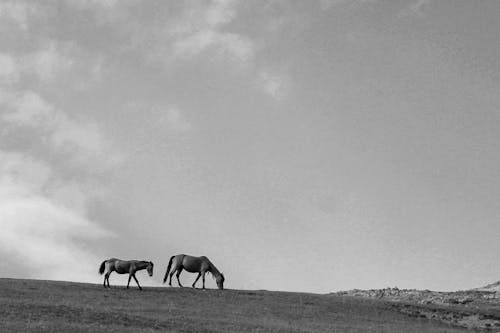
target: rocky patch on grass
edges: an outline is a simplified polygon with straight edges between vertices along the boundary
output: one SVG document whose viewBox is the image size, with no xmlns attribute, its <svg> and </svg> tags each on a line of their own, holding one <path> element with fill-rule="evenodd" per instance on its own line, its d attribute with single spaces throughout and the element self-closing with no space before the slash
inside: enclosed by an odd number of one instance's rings
<svg viewBox="0 0 500 333">
<path fill-rule="evenodd" d="M 428 290 L 405 289 L 391 288 L 364 290 L 357 289 L 333 293 L 336 295 L 343 296 L 360 297 L 385 300 L 392 302 L 392 306 L 394 310 L 404 313 L 412 317 L 417 317 L 435 320 L 458 326 L 470 328 L 493 329 L 499 330 L 500 326 L 500 292 L 481 288 L 471 290 L 451 292 L 440 292 Z"/>
</svg>

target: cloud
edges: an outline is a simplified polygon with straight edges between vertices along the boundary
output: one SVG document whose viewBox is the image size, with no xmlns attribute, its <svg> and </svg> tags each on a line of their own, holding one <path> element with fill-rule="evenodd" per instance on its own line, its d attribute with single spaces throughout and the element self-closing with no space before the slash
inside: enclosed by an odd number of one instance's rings
<svg viewBox="0 0 500 333">
<path fill-rule="evenodd" d="M 96 9 L 111 8 L 115 6 L 118 2 L 118 0 L 69 0 L 68 4 L 77 8 L 84 9 Z"/>
<path fill-rule="evenodd" d="M 48 148 L 55 153 L 63 154 L 68 157 L 73 167 L 84 167 L 90 170 L 107 170 L 120 163 L 124 156 L 114 151 L 110 143 L 104 136 L 98 125 L 94 122 L 72 119 L 66 113 L 50 104 L 35 92 L 27 91 L 4 101 L 3 105 L 4 109 L 0 114 L 0 119 L 10 126 L 30 129 L 32 133 L 41 137 L 40 144 L 48 143 Z"/>
<path fill-rule="evenodd" d="M 177 108 L 170 108 L 166 111 L 165 116 L 165 120 L 168 127 L 173 130 L 180 131 L 186 131 L 190 129 L 191 125 L 184 117 Z"/>
<path fill-rule="evenodd" d="M 0 4 L 0 19 L 6 19 L 11 21 L 15 23 L 25 31 L 28 27 L 28 20 L 29 16 L 33 14 L 36 10 L 34 4 L 30 4 L 18 1 L 2 1 Z"/>
<path fill-rule="evenodd" d="M 234 19 L 236 15 L 235 6 L 238 1 L 230 0 L 214 0 L 208 8 L 205 14 L 206 21 L 209 25 L 213 27 L 226 24 L 230 22 Z"/>
<path fill-rule="evenodd" d="M 186 4 L 180 17 L 168 26 L 168 32 L 174 35 L 180 35 L 191 34 L 201 30 L 215 30 L 220 29 L 231 22 L 237 15 L 236 7 L 238 2 L 229 0 L 213 0 L 206 2 L 208 4 L 197 2 L 186 3 Z"/>
<path fill-rule="evenodd" d="M 154 127 L 158 127 L 162 129 L 166 129 L 175 132 L 184 132 L 190 130 L 192 127 L 191 123 L 186 118 L 178 108 L 174 107 L 162 108 L 157 106 L 153 106 L 149 111 L 148 117 L 149 119 L 149 125 Z"/>
<path fill-rule="evenodd" d="M 24 66 L 26 66 L 27 70 L 35 72 L 42 82 L 49 82 L 58 76 L 58 74 L 68 71 L 73 65 L 74 61 L 63 53 L 60 46 L 58 46 L 54 43 L 50 43 L 44 48 L 26 57 Z"/>
<path fill-rule="evenodd" d="M 82 47 L 75 43 L 69 42 L 63 43 L 49 40 L 39 49 L 22 57 L 20 61 L 19 60 L 22 73 L 35 76 L 46 87 L 56 86 L 54 83 L 64 84 L 65 89 L 70 89 L 83 90 L 100 82 L 103 74 L 106 58 L 100 53 L 93 52 Z M 65 83 L 71 82 L 70 87 Z"/>
<path fill-rule="evenodd" d="M 246 62 L 252 59 L 254 51 L 252 42 L 248 39 L 240 35 L 231 33 L 222 33 L 209 29 L 205 29 L 197 32 L 184 38 L 175 41 L 173 45 L 174 54 L 178 57 L 187 56 L 193 57 L 201 53 L 206 49 L 213 48 L 219 52 L 219 54 L 228 56 L 241 61 Z"/>
<path fill-rule="evenodd" d="M 263 90 L 266 93 L 272 97 L 277 100 L 282 100 L 286 96 L 286 92 L 287 88 L 286 80 L 278 75 L 269 73 L 268 71 L 260 71 L 258 79 L 258 84 Z"/>
<path fill-rule="evenodd" d="M 217 37 L 214 31 L 207 30 L 205 31 L 201 31 L 195 34 L 189 36 L 183 39 L 176 41 L 173 46 L 175 54 L 179 56 L 183 55 L 187 55 L 192 56 L 197 55 L 209 46 L 214 43 L 214 41 Z"/>
<path fill-rule="evenodd" d="M 220 57 L 233 59 L 240 63 L 248 63 L 253 60 L 255 51 L 254 43 L 247 37 L 239 33 L 229 31 L 228 26 L 237 16 L 238 1 L 228 1 L 217 0 L 205 2 L 183 2 L 179 13 L 166 20 L 159 22 L 154 21 L 145 27 L 141 22 L 136 22 L 138 28 L 131 32 L 131 50 L 146 50 L 143 55 L 148 61 L 164 63 L 169 66 L 174 61 L 192 59 L 206 52 L 212 52 Z"/>
<path fill-rule="evenodd" d="M 431 0 L 417 0 L 401 11 L 398 16 L 401 18 L 406 17 L 423 17 L 425 14 L 426 9 L 430 6 L 430 4 Z"/>
<path fill-rule="evenodd" d="M 78 52 L 75 47 L 69 45 L 59 45 L 54 42 L 50 42 L 44 47 L 34 52 L 16 57 L 6 53 L 0 53 L 0 83 L 7 86 L 18 82 L 22 74 L 35 75 L 43 84 L 51 83 L 62 75 L 69 72 L 73 67 L 75 62 L 69 54 Z M 90 71 L 86 68 L 87 75 L 92 78 L 99 74 L 102 59 L 88 59 L 87 55 L 79 54 L 79 58 L 84 58 L 86 61 L 80 61 L 80 66 L 90 67 Z M 82 75 L 83 79 L 86 76 Z"/>
<path fill-rule="evenodd" d="M 15 196 L 25 196 L 31 193 L 39 193 L 50 178 L 50 167 L 47 165 L 19 153 L 8 153 L 0 150 L 0 182 L 2 185 L 0 188 L 0 197 L 4 198 L 7 194 Z"/>
<path fill-rule="evenodd" d="M 20 126 L 28 126 L 32 127 L 39 126 L 48 126 L 49 123 L 53 121 L 54 113 L 55 112 L 53 106 L 49 104 L 34 92 L 28 91 L 15 98 L 10 100 L 10 103 L 7 103 L 7 107 L 10 111 L 5 112 L 1 115 L 3 120 L 10 123 Z"/>
<path fill-rule="evenodd" d="M 221 30 L 237 16 L 236 7 L 237 2 L 233 1 L 213 1 L 205 8 L 196 8 L 188 10 L 183 20 L 187 19 L 189 23 L 183 22 L 178 23 L 171 31 L 176 32 L 176 40 L 174 44 L 174 52 L 183 54 L 196 55 L 207 49 L 212 48 L 218 49 L 222 53 L 236 58 L 244 62 L 252 59 L 254 51 L 253 43 L 243 35 L 223 31 Z"/>
<path fill-rule="evenodd" d="M 323 10 L 327 10 L 334 6 L 346 3 L 346 0 L 320 0 L 319 2 L 320 6 Z"/>
<path fill-rule="evenodd" d="M 64 204 L 59 201 L 60 196 L 51 196 L 51 193 L 57 193 L 61 183 L 52 184 L 57 177 L 48 165 L 25 154 L 0 151 L 0 226 L 2 230 L 0 234 L 0 251 L 3 258 L 8 258 L 13 272 L 20 271 L 25 272 L 29 277 L 49 279 L 59 279 L 83 281 L 95 281 L 95 270 L 100 259 L 88 249 L 79 244 L 83 241 L 87 242 L 105 237 L 110 237 L 112 234 L 88 219 L 82 210 L 68 203 Z M 81 196 L 76 187 L 68 187 L 64 190 L 68 196 L 75 197 Z M 79 263 L 72 266 L 68 270 L 69 263 Z"/>
<path fill-rule="evenodd" d="M 109 170 L 118 165 L 123 161 L 124 155 L 115 151 L 110 143 L 104 136 L 98 125 L 94 122 L 82 122 L 70 118 L 63 113 L 60 113 L 54 126 L 54 129 L 50 136 L 50 141 L 54 149 L 70 157 L 73 166 L 78 167 L 83 167 L 90 171 L 94 170 L 99 172 Z"/>
<path fill-rule="evenodd" d="M 354 8 L 356 8 L 366 4 L 374 4 L 380 2 L 380 0 L 320 0 L 319 3 L 322 10 L 328 10 L 333 7 L 343 5 L 348 5 Z"/>
<path fill-rule="evenodd" d="M 111 237 L 112 234 L 88 218 L 88 205 L 90 201 L 101 197 L 105 191 L 105 185 L 96 182 L 93 173 L 108 173 L 121 163 L 124 155 L 117 152 L 96 122 L 80 117 L 73 116 L 49 102 L 36 91 L 26 90 L 16 90 L 13 84 L 19 82 L 22 75 L 34 76 L 49 87 L 63 74 L 73 70 L 73 62 L 67 54 L 72 51 L 71 46 L 61 48 L 57 43 L 49 43 L 41 50 L 16 58 L 8 54 L 0 54 L 0 142 L 0 240 L 0 254 L 4 259 L 0 266 L 8 265 L 11 273 L 15 276 L 95 282 L 97 265 L 101 259 L 86 247 L 102 238 Z M 68 269 L 68 263 L 79 263 Z M 29 141 L 29 147 L 22 144 Z"/>
<path fill-rule="evenodd" d="M 0 83 L 7 84 L 11 84 L 15 82 L 19 79 L 19 67 L 16 60 L 11 56 L 7 54 L 0 54 Z"/>
<path fill-rule="evenodd" d="M 77 149 L 89 152 L 99 153 L 102 147 L 104 140 L 96 123 L 80 123 L 61 113 L 56 120 L 55 129 L 51 137 L 52 142 L 57 149 L 62 149 L 66 146 L 69 146 L 69 149 Z"/>
<path fill-rule="evenodd" d="M 221 30 L 234 19 L 237 14 L 236 7 L 237 1 L 217 0 L 219 1 L 211 1 L 207 7 L 195 7 L 187 9 L 182 19 L 170 27 L 169 32 L 174 38 L 173 46 L 174 54 L 178 56 L 195 56 L 207 49 L 214 48 L 224 55 L 228 55 L 244 62 L 251 60 L 254 52 L 254 45 L 249 39 L 240 34 L 223 31 Z"/>
</svg>

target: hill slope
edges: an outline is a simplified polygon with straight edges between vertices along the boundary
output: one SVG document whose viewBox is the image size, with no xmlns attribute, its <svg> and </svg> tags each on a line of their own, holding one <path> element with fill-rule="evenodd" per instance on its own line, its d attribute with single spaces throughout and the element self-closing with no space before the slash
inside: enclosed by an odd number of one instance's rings
<svg viewBox="0 0 500 333">
<path fill-rule="evenodd" d="M 473 289 L 473 290 L 484 291 L 500 292 L 500 281 L 499 281 L 492 283 L 482 287 Z"/>
<path fill-rule="evenodd" d="M 99 285 L 33 280 L 0 279 L 0 332 L 36 331 L 53 332 L 148 332 L 156 331 L 167 332 L 463 332 L 462 328 L 455 328 L 436 321 L 409 316 L 394 309 L 394 303 L 377 300 L 351 297 L 297 293 L 231 290 L 199 290 L 175 288 L 147 288 L 143 291 L 121 287 L 105 290 Z"/>
<path fill-rule="evenodd" d="M 387 288 L 383 289 L 361 290 L 353 290 L 334 293 L 333 295 L 393 302 L 395 309 L 402 312 L 422 317 L 438 320 L 458 326 L 470 328 L 500 328 L 500 294 L 490 289 L 476 288 L 478 289 L 452 292 L 441 292 L 426 290 L 405 289 L 393 288 Z"/>
</svg>

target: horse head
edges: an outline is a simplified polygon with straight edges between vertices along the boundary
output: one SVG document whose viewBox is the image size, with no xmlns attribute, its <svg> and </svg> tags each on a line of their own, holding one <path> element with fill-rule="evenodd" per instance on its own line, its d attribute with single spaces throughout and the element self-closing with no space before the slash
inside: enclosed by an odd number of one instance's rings
<svg viewBox="0 0 500 333">
<path fill-rule="evenodd" d="M 150 277 L 153 276 L 153 266 L 154 266 L 153 262 L 150 261 L 148 264 L 148 266 L 146 268 L 148 273 Z"/>
<path fill-rule="evenodd" d="M 216 277 L 216 283 L 219 289 L 222 290 L 223 290 L 223 286 L 225 279 L 224 275 L 222 273 Z"/>
</svg>

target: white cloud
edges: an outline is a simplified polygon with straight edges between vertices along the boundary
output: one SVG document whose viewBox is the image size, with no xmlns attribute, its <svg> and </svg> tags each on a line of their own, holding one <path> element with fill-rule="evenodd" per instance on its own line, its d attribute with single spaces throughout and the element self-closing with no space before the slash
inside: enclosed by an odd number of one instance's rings
<svg viewBox="0 0 500 333">
<path fill-rule="evenodd" d="M 208 8 L 205 14 L 205 19 L 208 25 L 212 27 L 216 27 L 217 26 L 226 24 L 232 21 L 236 15 L 236 12 L 234 8 L 237 2 L 233 0 L 214 0 Z"/>
<path fill-rule="evenodd" d="M 78 74 L 75 74 L 81 79 L 74 86 L 76 89 L 83 90 L 94 86 L 100 83 L 103 78 L 103 74 L 105 71 L 105 63 L 104 56 L 100 55 L 94 57 L 86 55 L 80 55 L 80 58 L 86 58 L 88 63 L 84 64 L 80 61 L 79 63 Z"/>
<path fill-rule="evenodd" d="M 241 63 L 248 63 L 253 59 L 255 50 L 254 43 L 246 36 L 226 30 L 228 24 L 232 22 L 237 15 L 237 1 L 226 1 L 218 0 L 206 2 L 186 2 L 181 12 L 178 16 L 171 18 L 168 22 L 135 31 L 132 40 L 133 48 L 147 49 L 145 56 L 148 60 L 164 62 L 168 64 L 173 60 L 193 58 L 207 51 L 212 51 L 220 56 L 234 59 Z"/>
<path fill-rule="evenodd" d="M 28 29 L 28 18 L 31 14 L 35 12 L 35 3 L 30 4 L 18 1 L 0 1 L 0 20 L 3 19 L 11 20 L 24 30 Z"/>
<path fill-rule="evenodd" d="M 93 17 L 98 25 L 105 24 L 113 23 L 123 18 L 123 14 L 127 12 L 129 6 L 137 2 L 128 0 L 127 1 L 111 0 L 69 0 L 65 1 L 65 5 L 72 7 L 72 9 L 79 11 L 83 11 L 79 14 L 85 13 L 86 14 L 91 13 Z"/>
<path fill-rule="evenodd" d="M 227 55 L 243 62 L 246 62 L 252 59 L 254 51 L 252 42 L 248 39 L 240 35 L 231 33 L 223 33 L 209 29 L 198 31 L 198 32 L 176 41 L 173 45 L 174 54 L 177 56 L 195 56 L 207 49 L 212 47 L 219 51 L 220 55 Z"/>
<path fill-rule="evenodd" d="M 18 82 L 22 74 L 33 74 L 43 83 L 50 83 L 65 73 L 68 73 L 75 63 L 72 57 L 69 56 L 70 52 L 74 51 L 71 45 L 60 46 L 55 43 L 49 43 L 47 46 L 35 52 L 16 57 L 7 53 L 0 53 L 0 84 L 8 86 Z M 97 77 L 100 72 L 102 59 L 98 58 L 97 60 L 93 59 L 92 60 L 86 59 L 84 63 L 91 68 L 87 71 L 90 78 Z M 85 55 L 78 55 L 82 58 Z"/>
<path fill-rule="evenodd" d="M 404 9 L 399 13 L 399 17 L 420 17 L 424 16 L 425 11 L 430 4 L 430 0 L 417 0 Z"/>
<path fill-rule="evenodd" d="M 59 181 L 53 180 L 50 185 L 46 187 L 46 192 L 48 196 L 65 207 L 79 213 L 79 214 L 84 215 L 86 211 L 88 200 L 89 192 L 93 197 L 97 197 L 96 192 L 92 191 L 84 190 L 83 186 L 75 181 Z"/>
<path fill-rule="evenodd" d="M 44 186 L 49 180 L 51 172 L 49 166 L 39 161 L 37 161 L 23 154 L 17 153 L 7 153 L 0 150 L 0 185 L 0 198 L 4 198 L 8 195 L 13 196 L 26 196 L 33 193 L 38 194 L 42 191 Z"/>
<path fill-rule="evenodd" d="M 17 62 L 11 55 L 5 54 L 0 53 L 0 83 L 4 83 L 9 84 L 16 82 L 19 78 L 19 67 Z"/>
<path fill-rule="evenodd" d="M 278 75 L 270 73 L 266 71 L 261 71 L 258 78 L 258 83 L 260 87 L 264 90 L 264 92 L 268 94 L 277 100 L 282 100 L 286 95 L 287 86 L 286 81 L 284 78 Z"/>
<path fill-rule="evenodd" d="M 192 127 L 191 123 L 187 119 L 178 108 L 174 107 L 170 107 L 164 108 L 156 106 L 153 106 L 149 111 L 148 117 L 150 126 L 162 128 L 160 129 L 165 130 L 169 130 L 173 132 L 184 132 L 190 130 Z"/>
<path fill-rule="evenodd" d="M 246 65 L 246 68 L 254 72 L 256 84 L 266 93 L 277 100 L 281 100 L 286 96 L 289 84 L 286 76 L 259 69 L 255 62 L 256 52 L 255 43 L 249 38 L 241 34 L 228 31 L 228 26 L 237 17 L 238 1 L 212 1 L 206 6 L 195 5 L 188 8 L 179 20 L 169 25 L 167 30 L 170 40 L 174 58 L 180 59 L 196 57 L 204 52 L 211 51 L 227 59 L 235 59 L 237 63 Z M 168 53 L 164 49 L 162 54 Z"/>
<path fill-rule="evenodd" d="M 321 7 L 323 10 L 327 10 L 336 5 L 341 4 L 343 4 L 347 1 L 345 0 L 320 0 L 319 2 Z"/>
<path fill-rule="evenodd" d="M 236 10 L 237 1 L 212 0 L 212 1 L 205 2 L 209 4 L 198 2 L 187 3 L 180 17 L 168 26 L 168 32 L 174 35 L 182 35 L 195 33 L 201 30 L 215 30 L 223 27 L 229 23 L 235 18 L 237 13 Z"/>
<path fill-rule="evenodd" d="M 254 53 L 254 48 L 253 44 L 249 39 L 237 34 L 229 33 L 225 33 L 223 34 L 219 34 L 216 39 L 217 41 L 216 45 L 219 45 L 220 50 L 225 53 L 233 56 L 237 59 L 243 62 L 247 62 L 253 59 Z"/>
<path fill-rule="evenodd" d="M 211 30 L 204 30 L 192 35 L 190 35 L 183 39 L 177 40 L 173 45 L 175 55 L 184 55 L 193 56 L 198 54 L 212 44 L 213 44 L 217 37 L 215 32 Z"/>
<path fill-rule="evenodd" d="M 99 259 L 95 254 L 79 245 L 78 241 L 88 241 L 110 236 L 110 233 L 88 219 L 82 210 L 74 209 L 70 205 L 59 202 L 57 197 L 50 197 L 46 190 L 55 177 L 48 165 L 21 153 L 7 153 L 0 150 L 0 227 L 2 231 L 0 235 L 0 251 L 2 256 L 7 256 L 15 259 L 13 270 L 26 270 L 30 272 L 30 277 L 52 279 L 76 280 L 81 281 L 96 281 L 95 272 Z M 74 196 L 72 187 L 66 187 L 66 195 Z M 73 265 L 68 270 L 68 263 L 78 262 L 78 265 Z M 76 196 L 81 195 L 76 191 Z"/>
<path fill-rule="evenodd" d="M 25 64 L 26 70 L 35 72 L 41 81 L 48 82 L 56 78 L 58 75 L 67 71 L 71 68 L 74 62 L 73 59 L 66 55 L 68 48 L 67 46 L 65 51 L 54 43 L 51 43 L 44 48 L 32 54 L 25 59 Z"/>
<path fill-rule="evenodd" d="M 7 122 L 22 126 L 28 126 L 32 127 L 44 125 L 45 126 L 53 120 L 55 110 L 52 105 L 51 105 L 44 100 L 36 93 L 29 91 L 22 94 L 16 98 L 10 101 L 11 102 L 8 106 L 8 111 L 2 115 L 2 119 Z"/>
<path fill-rule="evenodd" d="M 101 154 L 105 141 L 96 123 L 82 123 L 71 119 L 63 113 L 59 113 L 56 121 L 55 128 L 52 134 L 51 139 L 56 149 L 64 149 L 65 146 L 70 150 L 78 149 L 79 151 Z"/>
<path fill-rule="evenodd" d="M 77 8 L 83 9 L 92 8 L 100 9 L 107 8 L 111 8 L 115 6 L 118 2 L 118 0 L 72 0 L 68 1 L 68 3 Z"/>
<path fill-rule="evenodd" d="M 341 5 L 348 5 L 354 8 L 362 6 L 368 4 L 375 4 L 381 1 L 379 0 L 320 0 L 319 2 L 322 9 L 324 10 L 328 10 L 333 7 Z"/>
<path fill-rule="evenodd" d="M 55 152 L 65 154 L 73 167 L 86 167 L 88 171 L 96 170 L 107 170 L 119 164 L 123 160 L 123 155 L 115 152 L 97 124 L 90 121 L 81 121 L 70 118 L 67 114 L 51 105 L 36 93 L 27 91 L 4 103 L 4 110 L 0 114 L 0 119 L 10 126 L 25 127 L 37 130 L 37 135 L 41 135 L 50 144 L 49 148 Z"/>
<path fill-rule="evenodd" d="M 191 125 L 180 112 L 177 108 L 171 108 L 166 111 L 165 116 L 165 120 L 169 128 L 173 130 L 181 131 L 185 131 L 191 129 Z"/>
</svg>

